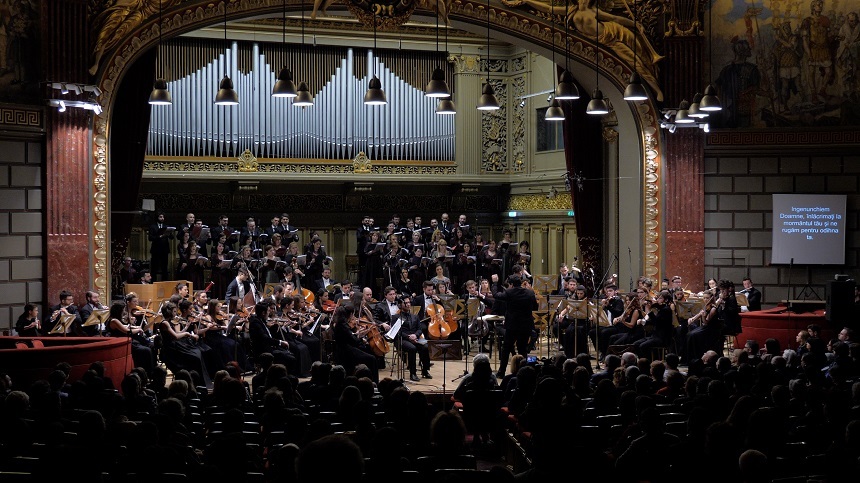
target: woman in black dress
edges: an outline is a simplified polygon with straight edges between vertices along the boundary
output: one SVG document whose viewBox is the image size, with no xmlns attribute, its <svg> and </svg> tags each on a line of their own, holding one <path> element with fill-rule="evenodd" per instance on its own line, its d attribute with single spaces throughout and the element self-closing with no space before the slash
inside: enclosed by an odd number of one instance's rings
<svg viewBox="0 0 860 483">
<path fill-rule="evenodd" d="M 161 359 L 172 373 L 176 373 L 181 370 L 196 371 L 201 377 L 206 387 L 212 387 L 211 379 L 205 364 L 203 354 L 197 343 L 199 337 L 194 331 L 191 323 L 186 319 L 180 318 L 177 312 L 177 305 L 166 301 L 162 307 L 162 314 L 163 318 L 158 327 L 162 342 Z"/>
<path fill-rule="evenodd" d="M 358 318 L 354 319 L 353 308 L 348 304 L 337 307 L 332 322 L 334 332 L 333 336 L 336 346 L 337 361 L 344 366 L 348 375 L 353 373 L 356 366 L 360 364 L 366 365 L 371 370 L 371 379 L 375 382 L 379 381 L 378 375 L 377 356 L 373 354 L 367 344 L 361 337 L 356 324 Z"/>
<path fill-rule="evenodd" d="M 135 367 L 141 367 L 145 370 L 147 374 L 151 374 L 156 365 L 155 354 L 150 346 L 141 342 L 140 338 L 144 333 L 144 329 L 138 326 L 127 324 L 123 322 L 123 313 L 126 307 L 123 302 L 117 302 L 110 306 L 109 318 L 110 317 L 107 327 L 107 331 L 110 337 L 114 337 L 129 338 L 131 342 L 131 355 Z"/>
</svg>

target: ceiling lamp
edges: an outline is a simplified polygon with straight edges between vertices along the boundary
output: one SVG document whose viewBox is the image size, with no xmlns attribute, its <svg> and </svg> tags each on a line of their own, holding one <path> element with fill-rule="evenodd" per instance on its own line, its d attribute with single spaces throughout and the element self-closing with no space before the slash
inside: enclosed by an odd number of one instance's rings
<svg viewBox="0 0 860 483">
<path fill-rule="evenodd" d="M 599 88 L 599 79 L 598 62 L 599 46 L 598 29 L 595 27 L 595 88 L 593 91 L 592 98 L 587 107 L 586 113 L 592 115 L 603 115 L 609 112 L 608 104 L 607 104 L 602 92 Z M 600 14 L 599 9 L 599 2 L 594 2 L 597 9 L 595 18 L 599 18 Z"/>
<path fill-rule="evenodd" d="M 553 98 L 550 106 L 545 113 L 545 120 L 556 122 L 564 120 L 564 113 L 557 99 Z M 555 60 L 555 45 L 554 41 L 555 35 L 555 31 L 554 27 L 555 23 L 553 16 L 550 14 L 552 46 L 552 67 L 553 75 L 555 78 L 557 66 Z"/>
<path fill-rule="evenodd" d="M 381 82 L 375 73 L 369 83 L 368 89 L 364 97 L 364 105 L 387 105 L 387 100 L 384 92 L 382 89 Z M 376 32 L 377 18 L 376 13 L 374 10 L 373 21 L 373 30 L 374 42 L 373 55 L 375 55 L 377 48 L 377 37 Z M 375 60 L 374 67 L 378 64 Z"/>
<path fill-rule="evenodd" d="M 721 103 L 716 94 L 716 90 L 713 86 L 711 81 L 705 89 L 703 97 L 699 104 L 699 111 L 711 112 L 720 111 L 722 108 Z M 713 43 L 712 33 L 713 29 L 712 15 L 713 5 L 712 3 L 709 7 L 709 18 L 708 22 L 709 38 L 709 70 L 708 74 L 710 80 L 712 75 L 713 55 L 712 57 Z"/>
<path fill-rule="evenodd" d="M 456 114 L 456 109 L 453 101 L 449 96 L 448 98 L 444 98 L 439 101 L 436 108 L 436 114 L 443 115 L 452 115 Z"/>
<path fill-rule="evenodd" d="M 306 82 L 302 81 L 299 85 L 297 91 L 297 95 L 293 100 L 293 106 L 298 107 L 310 107 L 314 105 L 314 101 Z M 301 14 L 301 37 L 302 41 L 301 43 L 303 50 L 305 47 L 305 11 L 303 7 Z M 310 55 L 306 53 L 306 57 Z"/>
<path fill-rule="evenodd" d="M 158 76 L 154 83 L 152 91 L 148 101 L 150 105 L 172 105 L 172 98 L 171 94 L 168 90 L 167 84 L 163 76 L 163 71 L 161 75 Z M 162 0 L 159 0 L 159 31 L 158 50 L 160 50 L 162 38 Z M 159 70 L 163 70 L 163 61 L 159 51 L 158 53 L 158 62 Z"/>
<path fill-rule="evenodd" d="M 565 33 L 565 70 L 562 74 L 559 82 L 556 88 L 555 99 L 562 100 L 574 100 L 579 99 L 580 95 L 577 87 L 574 82 L 573 77 L 570 73 L 569 68 L 569 39 L 567 18 L 564 19 Z M 565 14 L 566 16 L 569 9 L 569 0 L 565 0 Z"/>
<path fill-rule="evenodd" d="M 637 55 L 636 42 L 634 38 L 632 49 L 634 54 L 633 70 L 631 74 L 629 82 L 625 89 L 623 98 L 628 101 L 643 101 L 648 99 L 647 93 L 641 81 L 641 79 L 636 69 L 637 67 Z M 634 13 L 631 10 L 631 14 L 634 18 L 634 32 L 638 32 L 638 20 Z"/>
<path fill-rule="evenodd" d="M 700 109 L 700 104 L 703 97 L 702 93 L 696 93 L 690 106 L 688 110 L 688 115 L 696 119 L 700 119 L 708 117 L 708 113 Z"/>
<path fill-rule="evenodd" d="M 432 73 L 430 82 L 427 85 L 425 89 L 425 96 L 433 98 L 439 98 L 450 97 L 450 91 L 445 80 L 445 73 L 441 68 L 437 66 Z M 436 51 L 438 56 L 439 50 L 439 0 L 436 3 L 437 8 L 436 23 Z"/>
<path fill-rule="evenodd" d="M 227 60 L 225 55 L 225 74 L 219 85 L 219 90 L 216 96 L 214 103 L 220 106 L 231 106 L 239 104 L 239 100 L 238 95 L 234 89 L 233 83 L 226 72 L 226 66 Z M 227 0 L 224 0 L 224 35 L 225 45 L 229 51 L 229 44 L 227 38 Z"/>
<path fill-rule="evenodd" d="M 477 107 L 478 110 L 490 111 L 500 109 L 500 106 L 494 94 L 494 90 L 490 82 L 489 71 L 490 73 L 490 17 L 489 0 L 487 0 L 486 12 L 487 18 L 487 79 L 482 91 L 482 95 L 479 100 Z"/>
<path fill-rule="evenodd" d="M 285 66 L 280 72 L 277 80 L 273 88 L 272 95 L 274 97 L 296 98 L 297 94 L 295 84 L 294 84 L 291 71 Z M 283 16 L 282 39 L 282 46 L 286 46 L 286 0 L 283 0 Z"/>
<path fill-rule="evenodd" d="M 695 119 L 689 115 L 689 109 L 690 103 L 685 99 L 680 103 L 677 113 L 676 111 L 674 122 L 677 124 L 690 124 L 695 122 Z"/>
</svg>

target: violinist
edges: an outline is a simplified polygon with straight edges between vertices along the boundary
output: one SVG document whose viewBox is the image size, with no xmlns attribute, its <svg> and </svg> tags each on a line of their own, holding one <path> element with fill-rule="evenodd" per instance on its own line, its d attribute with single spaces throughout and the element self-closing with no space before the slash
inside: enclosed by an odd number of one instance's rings
<svg viewBox="0 0 860 483">
<path fill-rule="evenodd" d="M 307 299 L 301 294 L 293 295 L 293 300 L 294 310 L 301 325 L 296 327 L 301 331 L 301 342 L 308 346 L 313 361 L 319 361 L 321 352 L 321 343 L 319 338 L 311 330 L 321 313 L 313 304 L 309 304 Z"/>
<path fill-rule="evenodd" d="M 558 317 L 560 321 L 565 321 L 566 323 L 562 338 L 562 343 L 565 354 L 568 358 L 574 358 L 579 354 L 588 352 L 587 340 L 588 322 L 588 318 L 573 318 L 572 310 L 572 306 L 569 305 L 560 311 Z M 584 286 L 577 284 L 574 288 L 574 295 L 567 300 L 574 301 L 582 301 L 587 303 L 586 290 Z M 586 306 L 588 313 L 592 312 L 591 308 Z M 561 328 L 562 323 L 558 324 Z M 572 279 L 574 283 L 576 279 Z"/>
<path fill-rule="evenodd" d="M 207 329 L 203 332 L 206 343 L 218 356 L 220 363 L 219 368 L 222 368 L 232 361 L 236 361 L 243 370 L 249 367 L 247 356 L 244 349 L 236 339 L 232 338 L 227 335 L 228 322 L 228 316 L 225 314 L 223 304 L 217 300 L 209 300 L 201 320 L 201 324 L 206 324 Z"/>
<path fill-rule="evenodd" d="M 324 314 L 332 315 L 334 311 L 336 306 L 336 302 L 331 299 L 330 292 L 324 288 L 322 288 L 317 291 L 315 300 L 314 301 L 314 305 L 316 309 Z"/>
<path fill-rule="evenodd" d="M 659 347 L 669 348 L 672 341 L 673 330 L 672 321 L 672 311 L 670 304 L 672 297 L 669 291 L 662 291 L 657 294 L 656 303 L 651 306 L 651 310 L 645 310 L 645 314 L 639 323 L 644 327 L 653 327 L 649 334 L 646 330 L 646 335 L 642 338 L 633 342 L 634 352 L 641 357 L 649 357 L 652 348 Z"/>
<path fill-rule="evenodd" d="M 111 305 L 109 313 L 109 320 L 106 328 L 108 336 L 113 337 L 131 338 L 131 354 L 135 367 L 142 367 L 150 375 L 156 364 L 155 350 L 147 343 L 142 343 L 140 338 L 132 337 L 136 334 L 143 334 L 143 329 L 139 326 L 127 324 L 123 322 L 123 314 L 125 310 L 125 304 L 120 301 Z"/>
<path fill-rule="evenodd" d="M 177 306 L 171 302 L 167 302 L 162 305 L 162 313 L 163 319 L 157 327 L 163 344 L 160 353 L 160 358 L 171 372 L 176 373 L 181 370 L 195 371 L 201 376 L 207 388 L 212 386 L 209 371 L 205 363 L 203 354 L 197 343 L 199 336 L 193 331 L 193 327 L 186 318 L 182 318 L 177 310 Z M 189 301 L 182 301 L 187 315 L 191 305 Z"/>
<path fill-rule="evenodd" d="M 628 296 L 624 306 L 624 312 L 620 315 L 612 319 L 612 325 L 608 327 L 598 327 L 599 333 L 597 339 L 598 350 L 600 359 L 606 354 L 609 346 L 619 339 L 635 329 L 637 325 L 637 321 L 644 315 L 641 310 L 642 301 L 646 299 L 648 295 L 647 289 L 640 287 Z"/>
<path fill-rule="evenodd" d="M 205 291 L 201 291 L 203 304 L 198 306 L 188 300 L 180 300 L 177 305 L 179 313 L 178 317 L 183 325 L 186 326 L 188 331 L 194 333 L 197 337 L 195 340 L 195 345 L 201 353 L 209 373 L 209 377 L 213 379 L 215 372 L 222 368 L 219 356 L 206 342 L 205 337 L 210 328 L 210 322 L 206 317 L 206 308 L 200 308 L 208 306 L 208 297 Z"/>
<path fill-rule="evenodd" d="M 295 358 L 295 364 L 287 367 L 298 377 L 310 377 L 310 371 L 313 360 L 311 349 L 303 342 L 303 333 L 301 329 L 302 321 L 295 309 L 295 296 L 285 295 L 281 300 L 280 309 L 281 317 L 274 317 L 268 322 L 278 329 L 276 337 L 288 342 L 288 349 Z M 319 354 L 318 347 L 316 353 Z"/>
<path fill-rule="evenodd" d="M 357 366 L 364 363 L 371 371 L 371 379 L 377 383 L 379 379 L 379 372 L 377 364 L 377 357 L 371 353 L 367 344 L 363 339 L 363 335 L 358 326 L 358 319 L 354 313 L 354 308 L 350 303 L 337 308 L 332 319 L 333 335 L 336 346 L 336 357 L 339 363 L 344 366 L 348 374 L 352 374 Z"/>
<path fill-rule="evenodd" d="M 430 362 L 430 357 L 425 335 L 427 332 L 427 325 L 423 322 L 417 316 L 412 314 L 412 310 L 411 297 L 407 295 L 401 298 L 397 316 L 401 322 L 401 328 L 398 334 L 398 339 L 400 350 L 405 351 L 407 355 L 407 364 L 410 374 L 410 380 L 415 381 L 420 381 L 417 375 L 416 354 L 420 359 L 422 370 L 422 377 L 426 379 L 431 379 L 432 377 L 429 372 Z"/>
<path fill-rule="evenodd" d="M 151 337 L 151 333 L 147 327 L 147 317 L 155 317 L 157 314 L 140 306 L 138 297 L 135 292 L 129 292 L 125 297 L 125 305 L 121 319 L 122 323 L 128 326 L 140 327 L 142 331 L 132 331 L 132 338 L 137 339 L 139 343 L 155 349 L 154 343 Z"/>
<path fill-rule="evenodd" d="M 279 327 L 274 323 L 270 325 L 266 322 L 275 315 L 274 304 L 266 300 L 257 303 L 253 308 L 253 313 L 249 315 L 248 321 L 249 331 L 253 353 L 258 355 L 268 352 L 273 355 L 275 363 L 282 364 L 291 369 L 297 365 L 297 361 L 294 355 L 289 351 L 289 343 L 285 340 L 275 337 Z"/>
<path fill-rule="evenodd" d="M 716 350 L 721 349 L 723 334 L 730 333 L 736 334 L 740 332 L 740 309 L 734 295 L 734 284 L 728 280 L 720 280 L 717 286 L 720 293 L 707 299 L 705 306 L 699 313 L 690 318 L 690 327 L 686 341 L 688 358 L 690 361 L 700 358 L 709 350 Z"/>
</svg>

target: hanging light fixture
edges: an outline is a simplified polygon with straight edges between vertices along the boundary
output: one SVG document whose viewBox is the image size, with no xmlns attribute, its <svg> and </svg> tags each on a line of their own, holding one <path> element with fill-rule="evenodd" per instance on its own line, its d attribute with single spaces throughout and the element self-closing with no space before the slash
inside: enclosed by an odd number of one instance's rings
<svg viewBox="0 0 860 483">
<path fill-rule="evenodd" d="M 675 115 L 674 122 L 677 124 L 690 124 L 695 122 L 695 119 L 689 115 L 689 108 L 690 104 L 685 98 L 680 104 L 678 109 Z"/>
<path fill-rule="evenodd" d="M 697 92 L 693 97 L 693 101 L 690 105 L 688 112 L 689 116 L 698 119 L 700 119 L 708 117 L 708 112 L 702 111 L 700 108 L 700 104 L 703 97 L 701 93 Z"/>
<path fill-rule="evenodd" d="M 494 94 L 494 90 L 490 83 L 490 78 L 489 74 L 490 68 L 490 15 L 489 0 L 487 0 L 486 12 L 487 16 L 487 80 L 482 90 L 482 95 L 479 100 L 477 107 L 478 110 L 497 110 L 501 108 Z"/>
<path fill-rule="evenodd" d="M 699 104 L 699 111 L 711 112 L 720 111 L 722 108 L 721 103 L 716 94 L 716 90 L 713 86 L 711 81 L 705 89 L 703 96 Z M 709 7 L 709 17 L 708 21 L 709 37 L 709 70 L 708 74 L 710 80 L 711 76 L 713 59 L 712 53 L 713 47 L 713 40 L 712 36 L 713 26 L 712 18 L 713 2 Z"/>
<path fill-rule="evenodd" d="M 559 100 L 574 100 L 579 99 L 580 95 L 577 87 L 574 82 L 569 70 L 569 41 L 568 30 L 567 13 L 569 9 L 569 0 L 565 0 L 565 12 L 564 16 L 565 38 L 565 70 L 562 74 L 559 82 L 556 88 L 555 98 Z"/>
<path fill-rule="evenodd" d="M 302 81 L 299 85 L 297 91 L 297 95 L 293 100 L 293 106 L 298 107 L 310 107 L 314 105 L 314 101 L 312 95 L 310 94 L 308 86 L 306 82 Z M 303 7 L 301 14 L 301 36 L 302 40 L 301 44 L 303 49 L 305 49 L 305 12 Z"/>
<path fill-rule="evenodd" d="M 647 93 L 642 83 L 641 78 L 636 69 L 637 65 L 637 55 L 636 40 L 634 35 L 633 44 L 633 49 L 634 57 L 633 70 L 630 76 L 629 82 L 625 89 L 623 98 L 628 101 L 643 101 L 648 99 Z M 638 32 L 638 19 L 631 9 L 631 14 L 634 18 L 634 32 Z"/>
<path fill-rule="evenodd" d="M 293 81 L 292 72 L 285 66 L 280 72 L 277 80 L 273 88 L 272 97 L 296 98 L 297 94 L 295 85 Z M 286 0 L 283 0 L 283 17 L 282 40 L 282 46 L 286 47 Z"/>
<path fill-rule="evenodd" d="M 225 74 L 219 85 L 219 90 L 216 96 L 214 103 L 220 106 L 230 106 L 239 104 L 239 100 L 238 95 L 234 89 L 233 83 L 226 72 L 226 66 L 227 60 L 225 55 Z M 228 0 L 224 0 L 224 35 L 225 45 L 228 51 L 229 49 L 229 45 L 227 37 L 227 8 Z"/>
<path fill-rule="evenodd" d="M 599 83 L 598 58 L 599 51 L 598 24 L 596 22 L 595 27 L 595 77 L 596 81 L 591 100 L 588 104 L 586 111 L 587 114 L 596 115 L 603 115 L 608 113 L 609 109 L 603 94 L 598 87 Z M 595 2 L 596 10 L 597 8 L 595 19 L 596 21 L 599 17 L 599 2 Z"/>
<path fill-rule="evenodd" d="M 364 105 L 387 105 L 387 99 L 381 85 L 381 82 L 375 72 L 369 83 L 364 99 Z M 373 19 L 373 30 L 374 42 L 373 55 L 376 55 L 377 45 L 377 39 L 376 30 L 377 18 L 376 13 L 374 10 Z M 377 65 L 375 61 L 373 65 Z"/>
<path fill-rule="evenodd" d="M 425 89 L 425 96 L 433 98 L 441 98 L 450 97 L 450 91 L 445 80 L 445 73 L 438 65 L 433 71 L 430 82 L 427 85 Z M 437 8 L 436 21 L 436 53 L 439 54 L 439 0 L 436 3 Z"/>
<path fill-rule="evenodd" d="M 452 115 L 456 114 L 456 108 L 451 95 L 449 93 L 449 97 L 441 98 L 438 103 L 436 109 L 436 114 L 443 115 Z M 447 56 L 448 50 L 448 30 L 446 27 L 445 32 L 445 52 Z M 438 16 L 437 19 L 438 22 Z"/>
<path fill-rule="evenodd" d="M 551 103 L 545 114 L 545 120 L 556 122 L 564 120 L 564 112 L 558 101 L 554 96 Z M 554 41 L 555 33 L 554 25 L 555 23 L 552 14 L 550 14 L 552 45 L 552 71 L 554 78 L 557 67 L 555 60 L 555 45 Z"/>
<path fill-rule="evenodd" d="M 172 96 L 168 89 L 166 81 L 163 77 L 163 61 L 160 55 L 158 55 L 158 64 L 159 70 L 162 70 L 161 75 L 158 76 L 154 83 L 152 91 L 148 101 L 150 105 L 172 105 Z M 162 0 L 159 0 L 159 37 L 157 50 L 160 50 L 162 38 Z"/>
</svg>

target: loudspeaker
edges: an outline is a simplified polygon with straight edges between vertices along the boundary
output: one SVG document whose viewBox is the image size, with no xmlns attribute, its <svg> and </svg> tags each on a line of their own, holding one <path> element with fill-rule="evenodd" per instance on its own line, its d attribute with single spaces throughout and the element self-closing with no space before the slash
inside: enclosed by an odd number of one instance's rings
<svg viewBox="0 0 860 483">
<path fill-rule="evenodd" d="M 854 289 L 855 285 L 854 281 L 832 280 L 827 281 L 826 312 L 825 316 L 827 321 L 848 322 L 852 316 L 854 301 Z"/>
</svg>

